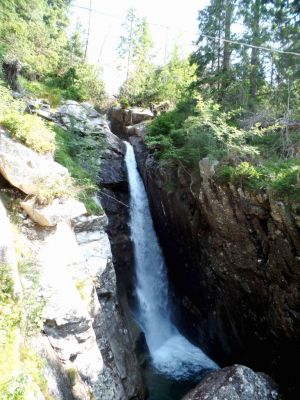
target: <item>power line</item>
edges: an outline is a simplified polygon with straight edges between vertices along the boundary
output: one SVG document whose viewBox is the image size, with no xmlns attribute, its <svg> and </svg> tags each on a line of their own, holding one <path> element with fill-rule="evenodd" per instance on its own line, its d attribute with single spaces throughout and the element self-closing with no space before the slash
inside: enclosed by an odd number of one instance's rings
<svg viewBox="0 0 300 400">
<path fill-rule="evenodd" d="M 219 37 L 204 34 L 200 34 L 200 36 L 207 38 L 225 42 L 233 44 L 241 45 L 246 47 L 258 49 L 271 52 L 278 52 L 276 53 L 291 55 L 300 56 L 300 53 L 288 51 L 260 46 L 253 45 L 246 43 L 238 41 L 235 41 L 223 38 L 217 38 Z"/>
<path fill-rule="evenodd" d="M 229 43 L 238 45 L 270 52 L 275 53 L 290 55 L 294 55 L 295 56 L 300 57 L 300 53 L 278 49 L 261 46 L 258 46 L 243 42 L 231 40 L 223 38 L 218 38 L 220 37 L 204 34 L 200 34 L 201 37 L 204 37 L 210 39 Z M 121 16 L 113 15 L 114 14 L 105 13 L 86 7 L 71 4 L 72 7 L 84 9 L 93 12 L 103 15 L 118 19 L 121 19 Z M 161 28 L 169 29 L 173 27 L 171 26 L 163 25 L 152 23 L 149 22 L 149 25 L 163 27 Z M 185 32 L 187 32 L 186 29 Z"/>
</svg>

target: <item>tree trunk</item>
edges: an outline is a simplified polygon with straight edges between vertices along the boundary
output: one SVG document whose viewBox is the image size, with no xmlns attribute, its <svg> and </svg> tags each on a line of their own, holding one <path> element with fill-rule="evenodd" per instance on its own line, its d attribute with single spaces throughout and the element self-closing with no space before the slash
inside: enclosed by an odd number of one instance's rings
<svg viewBox="0 0 300 400">
<path fill-rule="evenodd" d="M 231 27 L 233 16 L 234 5 L 232 0 L 225 0 L 225 32 L 223 52 L 223 64 L 222 93 L 222 98 L 225 93 L 226 89 L 229 84 L 229 77 L 228 75 L 230 67 L 231 47 L 229 42 L 231 38 Z"/>
<path fill-rule="evenodd" d="M 20 85 L 18 81 L 18 75 L 20 71 L 21 67 L 21 66 L 18 60 L 14 60 L 12 61 L 4 61 L 2 64 L 2 68 L 4 76 L 5 81 L 8 83 L 12 90 L 16 91 L 20 91 Z"/>
<path fill-rule="evenodd" d="M 258 83 L 259 67 L 259 49 L 255 48 L 252 48 L 251 55 L 250 81 L 250 90 L 249 90 L 252 102 L 252 105 L 256 103 Z M 255 0 L 253 7 L 252 30 L 252 44 L 256 46 L 260 44 L 260 22 L 261 0 Z"/>
</svg>

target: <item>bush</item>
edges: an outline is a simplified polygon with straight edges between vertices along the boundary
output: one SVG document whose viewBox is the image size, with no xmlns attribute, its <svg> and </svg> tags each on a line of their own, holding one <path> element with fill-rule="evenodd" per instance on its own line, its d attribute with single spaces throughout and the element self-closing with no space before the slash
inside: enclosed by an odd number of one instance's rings
<svg viewBox="0 0 300 400">
<path fill-rule="evenodd" d="M 227 181 L 228 180 L 232 181 L 244 187 L 251 189 L 262 189 L 267 190 L 278 198 L 294 201 L 299 201 L 300 195 L 300 158 L 282 161 L 277 160 L 271 161 L 266 161 L 264 165 L 258 166 L 248 162 L 243 162 L 235 166 L 221 165 L 218 172 L 219 179 Z"/>
<path fill-rule="evenodd" d="M 253 146 L 247 145 L 247 133 L 229 124 L 230 115 L 220 112 L 219 107 L 211 102 L 205 102 L 199 99 L 196 105 L 188 112 L 189 106 L 194 103 L 188 101 L 188 108 L 184 102 L 176 109 L 157 118 L 149 127 L 147 139 L 148 145 L 158 154 L 160 158 L 170 159 L 174 162 L 179 162 L 193 168 L 198 166 L 199 159 L 207 157 L 220 159 L 224 157 L 234 157 L 241 158 L 256 154 L 256 150 Z"/>
</svg>

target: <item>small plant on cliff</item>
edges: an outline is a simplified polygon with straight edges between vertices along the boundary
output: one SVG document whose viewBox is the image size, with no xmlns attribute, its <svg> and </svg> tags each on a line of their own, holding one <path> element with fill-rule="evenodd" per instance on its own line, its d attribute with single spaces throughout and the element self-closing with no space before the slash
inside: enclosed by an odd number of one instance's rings
<svg viewBox="0 0 300 400">
<path fill-rule="evenodd" d="M 79 375 L 77 369 L 73 367 L 71 367 L 67 369 L 67 373 L 71 386 L 75 386 L 79 378 Z"/>
<path fill-rule="evenodd" d="M 119 99 L 121 100 L 119 101 L 122 109 L 126 109 L 130 108 L 130 105 L 128 99 L 123 97 L 124 98 Z"/>
</svg>

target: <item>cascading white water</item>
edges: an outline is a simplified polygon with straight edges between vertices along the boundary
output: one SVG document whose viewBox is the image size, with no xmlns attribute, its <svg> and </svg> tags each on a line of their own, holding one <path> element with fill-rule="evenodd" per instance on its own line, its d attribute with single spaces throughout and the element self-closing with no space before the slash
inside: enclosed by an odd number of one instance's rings
<svg viewBox="0 0 300 400">
<path fill-rule="evenodd" d="M 127 150 L 125 159 L 128 173 L 130 192 L 130 220 L 131 234 L 134 246 L 137 284 L 136 291 L 139 304 L 138 317 L 139 322 L 144 332 L 154 367 L 160 372 L 175 379 L 186 379 L 200 372 L 204 369 L 215 369 L 219 367 L 201 351 L 180 334 L 171 321 L 170 310 L 168 302 L 168 282 L 164 258 L 154 229 L 147 196 L 142 180 L 138 171 L 133 148 L 126 141 Z"/>
</svg>

